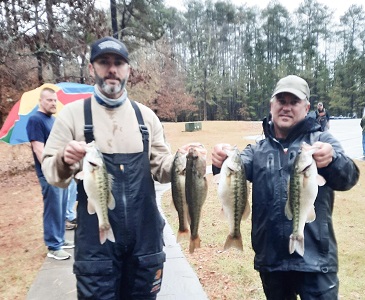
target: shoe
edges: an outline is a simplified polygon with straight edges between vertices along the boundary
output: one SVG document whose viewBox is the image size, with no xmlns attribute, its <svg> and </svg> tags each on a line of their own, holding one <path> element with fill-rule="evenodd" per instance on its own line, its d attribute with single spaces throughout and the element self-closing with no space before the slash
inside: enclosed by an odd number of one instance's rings
<svg viewBox="0 0 365 300">
<path fill-rule="evenodd" d="M 67 240 L 65 240 L 63 246 L 62 244 L 61 249 L 73 249 L 75 247 L 74 242 Z"/>
<path fill-rule="evenodd" d="M 77 224 L 76 223 L 72 223 L 73 221 L 66 220 L 65 223 L 65 229 L 68 230 L 74 230 L 77 226 Z"/>
<path fill-rule="evenodd" d="M 47 252 L 47 257 L 56 259 L 57 260 L 65 260 L 70 258 L 71 256 L 71 254 L 61 249 L 59 250 L 49 250 L 48 254 Z"/>
</svg>

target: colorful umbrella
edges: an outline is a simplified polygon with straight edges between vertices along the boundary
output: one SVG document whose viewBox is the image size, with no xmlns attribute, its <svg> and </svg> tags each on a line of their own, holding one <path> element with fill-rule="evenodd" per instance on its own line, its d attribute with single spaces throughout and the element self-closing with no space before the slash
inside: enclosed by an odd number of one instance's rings
<svg viewBox="0 0 365 300">
<path fill-rule="evenodd" d="M 48 87 L 56 91 L 58 97 L 57 112 L 61 110 L 63 106 L 71 102 L 88 98 L 94 92 L 94 86 L 75 83 L 62 82 L 62 83 L 53 84 L 47 83 L 33 90 L 24 93 L 21 98 L 10 111 L 8 116 L 0 131 L 0 141 L 2 141 L 14 145 L 29 142 L 26 130 L 26 127 L 29 117 L 37 111 L 39 102 L 40 92 L 43 88 Z"/>
</svg>

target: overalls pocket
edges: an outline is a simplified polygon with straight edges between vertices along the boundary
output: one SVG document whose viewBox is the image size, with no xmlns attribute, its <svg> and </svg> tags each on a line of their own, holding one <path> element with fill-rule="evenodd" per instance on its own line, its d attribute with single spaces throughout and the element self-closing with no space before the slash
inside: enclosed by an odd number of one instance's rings
<svg viewBox="0 0 365 300">
<path fill-rule="evenodd" d="M 111 260 L 106 260 L 102 261 L 75 261 L 73 268 L 73 271 L 77 278 L 77 291 L 79 299 L 85 299 L 83 298 L 92 299 L 115 299 L 115 283 L 116 277 L 113 271 L 113 264 Z"/>
<path fill-rule="evenodd" d="M 154 296 L 160 291 L 161 287 L 163 271 L 163 264 L 166 260 L 166 255 L 162 250 L 161 252 L 137 257 L 136 264 L 135 275 L 135 279 L 133 291 L 133 296 L 139 297 L 144 296 L 147 300 L 149 295 Z"/>
</svg>

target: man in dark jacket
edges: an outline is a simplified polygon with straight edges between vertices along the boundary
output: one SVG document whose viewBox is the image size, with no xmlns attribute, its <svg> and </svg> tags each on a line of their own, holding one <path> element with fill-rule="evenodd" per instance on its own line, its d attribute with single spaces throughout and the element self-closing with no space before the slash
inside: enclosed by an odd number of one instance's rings
<svg viewBox="0 0 365 300">
<path fill-rule="evenodd" d="M 290 75 L 278 81 L 271 99 L 271 121 L 263 120 L 265 138 L 255 145 L 248 145 L 241 155 L 242 161 L 245 167 L 247 179 L 252 182 L 252 243 L 255 253 L 254 268 L 259 271 L 266 297 L 275 300 L 296 299 L 296 295 L 300 295 L 301 299 L 318 299 L 327 300 L 338 299 L 338 290 L 339 284 L 337 275 L 338 267 L 337 246 L 332 221 L 332 214 L 334 202 L 334 190 L 345 191 L 353 187 L 359 179 L 359 170 L 351 159 L 346 156 L 340 144 L 328 131 L 322 132 L 320 127 L 314 119 L 306 116 L 310 107 L 309 99 L 310 91 L 307 82 L 298 76 Z M 305 225 L 304 232 L 304 245 L 305 251 L 303 255 L 289 252 L 289 244 L 290 236 L 293 230 L 293 221 L 288 219 L 285 213 L 285 208 L 288 197 L 288 185 L 295 160 L 304 141 L 315 150 L 313 156 L 319 175 L 323 176 L 326 181 L 325 185 L 318 187 L 318 193 L 314 204 L 316 216 L 314 221 Z M 212 155 L 214 166 L 219 169 L 227 156 L 225 150 L 231 146 L 227 144 L 219 144 L 214 147 Z"/>
<path fill-rule="evenodd" d="M 317 122 L 321 127 L 321 131 L 325 131 L 329 129 L 329 127 L 330 117 L 328 112 L 324 107 L 323 103 L 321 102 L 320 101 L 317 105 L 317 109 L 315 112 Z"/>
</svg>

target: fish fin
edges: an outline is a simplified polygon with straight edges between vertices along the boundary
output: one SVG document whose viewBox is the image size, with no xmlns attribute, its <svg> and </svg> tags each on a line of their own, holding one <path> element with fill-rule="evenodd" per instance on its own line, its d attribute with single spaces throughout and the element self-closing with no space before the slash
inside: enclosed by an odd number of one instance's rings
<svg viewBox="0 0 365 300">
<path fill-rule="evenodd" d="M 299 235 L 294 236 L 293 234 L 290 235 L 289 248 L 289 252 L 290 254 L 294 253 L 295 250 L 299 255 L 304 256 L 304 237 Z"/>
<path fill-rule="evenodd" d="M 107 173 L 108 183 L 108 187 L 110 192 L 112 191 L 112 187 L 114 182 L 114 176 L 111 174 Z"/>
<path fill-rule="evenodd" d="M 84 171 L 82 171 L 78 172 L 77 174 L 75 174 L 74 178 L 81 180 L 85 179 L 84 178 Z"/>
<path fill-rule="evenodd" d="M 200 243 L 201 241 L 199 236 L 198 236 L 194 239 L 192 238 L 190 239 L 189 250 L 190 253 L 193 253 L 196 248 L 200 248 Z"/>
<path fill-rule="evenodd" d="M 94 206 L 89 202 L 88 201 L 87 210 L 90 215 L 95 214 L 96 211 L 95 210 Z"/>
<path fill-rule="evenodd" d="M 112 210 L 115 208 L 115 199 L 111 191 L 110 192 L 108 203 L 108 207 L 111 211 Z"/>
<path fill-rule="evenodd" d="M 221 178 L 221 174 L 220 173 L 213 176 L 213 183 L 218 184 L 219 184 L 220 178 Z"/>
<path fill-rule="evenodd" d="M 100 243 L 103 244 L 105 243 L 107 238 L 106 232 L 105 230 L 101 230 L 100 229 L 99 234 Z"/>
<path fill-rule="evenodd" d="M 249 201 L 247 201 L 245 207 L 242 217 L 243 220 L 247 220 L 247 219 L 249 216 L 251 212 L 250 204 Z"/>
<path fill-rule="evenodd" d="M 111 174 L 107 173 L 108 179 L 109 189 L 112 190 L 112 186 L 114 182 L 114 176 Z"/>
<path fill-rule="evenodd" d="M 324 177 L 318 174 L 316 180 L 317 178 L 317 184 L 320 186 L 322 186 L 326 184 L 326 181 Z"/>
<path fill-rule="evenodd" d="M 107 232 L 107 239 L 112 242 L 115 242 L 115 239 L 113 231 L 111 227 L 110 228 Z"/>
<path fill-rule="evenodd" d="M 292 211 L 289 204 L 289 199 L 288 199 L 285 206 L 285 214 L 288 219 L 291 220 L 293 219 L 293 216 Z"/>
<path fill-rule="evenodd" d="M 233 237 L 229 234 L 227 237 L 224 247 L 224 250 L 228 250 L 230 248 L 235 248 L 241 251 L 243 251 L 243 246 L 241 234 L 239 237 Z"/>
<path fill-rule="evenodd" d="M 190 235 L 190 233 L 189 229 L 185 229 L 184 231 L 179 230 L 177 234 L 177 243 L 178 243 L 183 240 L 189 239 Z"/>
<path fill-rule="evenodd" d="M 316 218 L 315 208 L 314 205 L 313 205 L 309 212 L 307 216 L 306 223 L 310 223 L 314 221 Z"/>
</svg>

